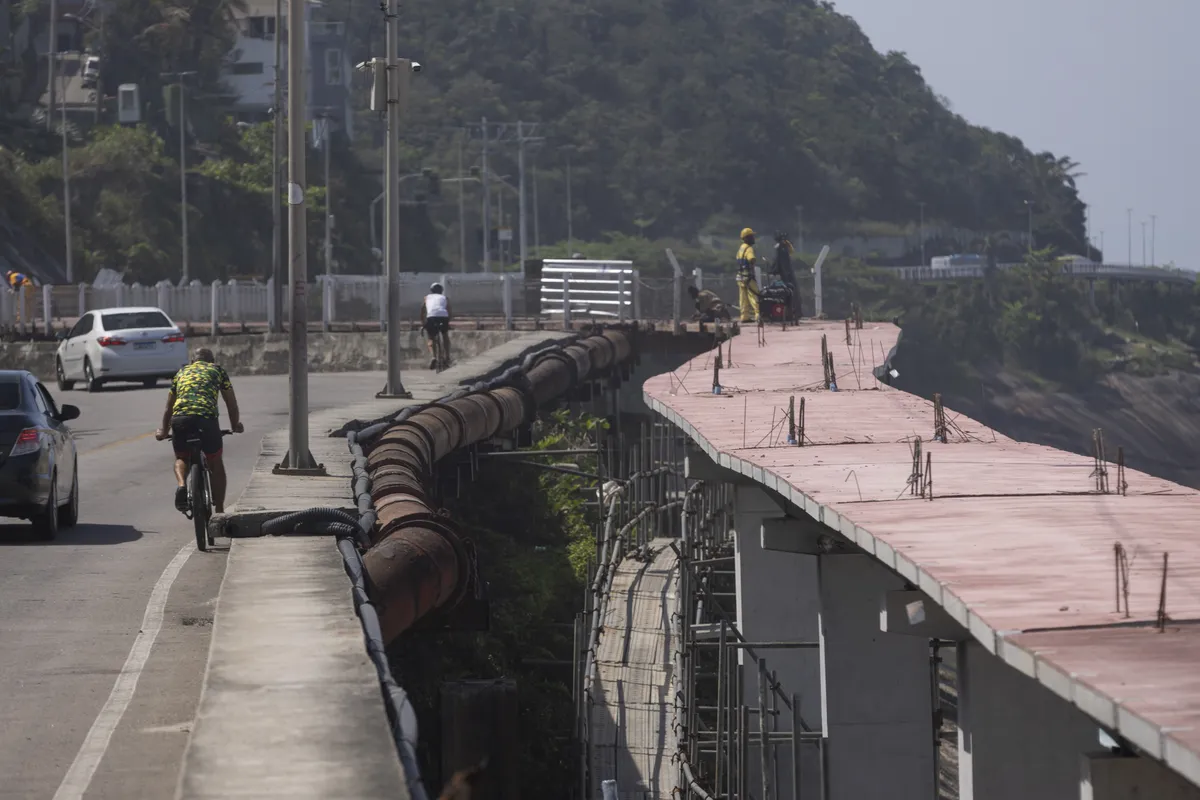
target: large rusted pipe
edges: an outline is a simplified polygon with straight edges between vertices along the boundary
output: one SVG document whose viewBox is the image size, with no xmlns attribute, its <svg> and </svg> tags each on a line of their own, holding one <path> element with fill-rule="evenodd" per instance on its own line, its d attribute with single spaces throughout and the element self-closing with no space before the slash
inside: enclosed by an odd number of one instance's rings
<svg viewBox="0 0 1200 800">
<path fill-rule="evenodd" d="M 471 566 L 467 551 L 452 522 L 429 506 L 429 482 L 436 462 L 456 450 L 513 430 L 532 419 L 533 411 L 630 356 L 633 343 L 624 331 L 609 331 L 601 335 L 588 337 L 534 357 L 521 387 L 507 386 L 473 392 L 427 406 L 379 435 L 367 452 L 367 469 L 371 477 L 371 496 L 377 519 L 372 546 L 363 559 L 367 576 L 378 603 L 385 641 L 390 642 L 431 611 L 458 604 L 470 586 Z"/>
</svg>

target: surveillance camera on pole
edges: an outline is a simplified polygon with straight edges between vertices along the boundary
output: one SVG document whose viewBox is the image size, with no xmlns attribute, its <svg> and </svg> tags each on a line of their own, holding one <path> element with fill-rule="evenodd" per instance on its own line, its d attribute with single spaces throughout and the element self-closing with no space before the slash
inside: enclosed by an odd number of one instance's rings
<svg viewBox="0 0 1200 800">
<path fill-rule="evenodd" d="M 370 64 L 373 80 L 370 109 L 377 112 L 386 109 L 387 127 L 385 159 L 385 261 L 386 267 L 387 383 L 379 396 L 410 398 L 412 394 L 405 389 L 401 380 L 402 353 L 400 340 L 399 221 L 399 202 L 398 145 L 401 114 L 407 105 L 411 75 L 421 71 L 421 65 L 411 60 L 397 58 L 397 0 L 388 0 L 384 3 L 386 30 L 386 59 L 372 59 Z"/>
</svg>

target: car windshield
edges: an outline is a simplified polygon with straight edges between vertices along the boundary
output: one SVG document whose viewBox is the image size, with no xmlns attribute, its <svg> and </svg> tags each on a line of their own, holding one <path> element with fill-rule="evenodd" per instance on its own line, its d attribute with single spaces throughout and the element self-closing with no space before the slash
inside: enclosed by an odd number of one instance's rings
<svg viewBox="0 0 1200 800">
<path fill-rule="evenodd" d="M 154 311 L 142 311 L 138 312 L 130 312 L 110 313 L 102 315 L 103 326 L 105 331 L 116 331 L 140 328 L 169 328 L 173 325 L 162 312 Z"/>
<path fill-rule="evenodd" d="M 21 394 L 19 381 L 11 380 L 0 380 L 0 411 L 6 411 L 15 410 L 19 408 L 21 404 Z"/>
</svg>

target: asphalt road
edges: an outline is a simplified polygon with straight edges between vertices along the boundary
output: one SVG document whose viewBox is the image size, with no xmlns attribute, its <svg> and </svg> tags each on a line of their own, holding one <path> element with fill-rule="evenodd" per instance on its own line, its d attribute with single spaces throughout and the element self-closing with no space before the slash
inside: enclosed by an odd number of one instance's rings
<svg viewBox="0 0 1200 800">
<path fill-rule="evenodd" d="M 83 414 L 73 425 L 80 454 L 81 524 L 50 543 L 34 542 L 25 523 L 0 519 L 0 798 L 170 798 L 174 795 L 179 766 L 196 709 L 206 663 L 215 602 L 225 570 L 226 557 L 223 551 L 195 552 L 191 523 L 174 509 L 170 445 L 153 438 L 165 401 L 166 389 L 113 388 L 96 395 L 50 388 L 57 402 L 79 405 Z M 232 503 L 245 485 L 257 456 L 261 434 L 287 425 L 287 376 L 234 378 L 247 434 L 224 439 Z M 377 373 L 311 375 L 310 406 L 315 411 L 363 399 L 383 387 L 384 375 Z M 153 629 L 139 637 L 145 619 L 151 621 L 157 605 L 162 622 L 131 696 L 128 662 L 138 661 Z M 168 581 L 159 579 L 171 564 L 179 574 L 164 595 Z"/>
</svg>

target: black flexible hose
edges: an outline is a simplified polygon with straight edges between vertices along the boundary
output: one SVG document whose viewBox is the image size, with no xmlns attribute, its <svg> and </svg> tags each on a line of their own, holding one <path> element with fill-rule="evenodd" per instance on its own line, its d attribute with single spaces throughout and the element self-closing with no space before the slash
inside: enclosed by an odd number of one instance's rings
<svg viewBox="0 0 1200 800">
<path fill-rule="evenodd" d="M 274 535 L 292 533 L 302 525 L 317 523 L 339 523 L 357 527 L 358 519 L 349 513 L 336 508 L 324 507 L 315 507 L 287 514 L 264 522 L 261 528 L 262 535 Z"/>
</svg>

